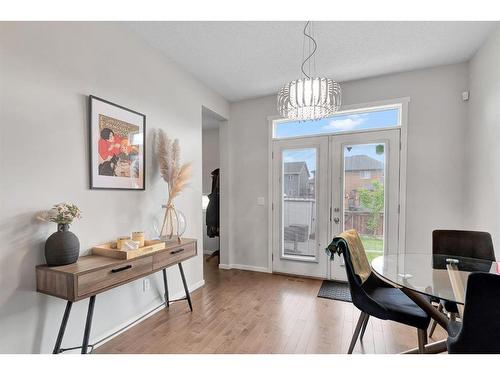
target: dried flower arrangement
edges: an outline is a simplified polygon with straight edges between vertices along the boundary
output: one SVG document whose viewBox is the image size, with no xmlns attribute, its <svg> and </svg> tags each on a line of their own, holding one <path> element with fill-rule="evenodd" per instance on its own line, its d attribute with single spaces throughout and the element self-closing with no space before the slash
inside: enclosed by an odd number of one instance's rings
<svg viewBox="0 0 500 375">
<path fill-rule="evenodd" d="M 168 190 L 168 195 L 165 214 L 163 220 L 160 232 L 160 238 L 165 237 L 171 240 L 175 234 L 180 242 L 179 225 L 179 213 L 175 208 L 173 204 L 173 199 L 179 195 L 188 184 L 191 174 L 192 167 L 190 163 L 180 164 L 180 146 L 177 138 L 172 142 L 170 138 L 166 135 L 164 131 L 160 129 L 156 135 L 155 153 L 158 163 L 161 176 L 167 184 Z"/>
</svg>

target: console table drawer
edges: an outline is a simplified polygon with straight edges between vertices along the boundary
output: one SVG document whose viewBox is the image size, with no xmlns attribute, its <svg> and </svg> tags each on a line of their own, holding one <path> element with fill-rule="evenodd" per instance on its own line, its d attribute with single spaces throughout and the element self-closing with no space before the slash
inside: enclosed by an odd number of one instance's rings
<svg viewBox="0 0 500 375">
<path fill-rule="evenodd" d="M 101 290 L 142 275 L 152 271 L 152 256 L 147 256 L 119 264 L 83 274 L 78 276 L 77 283 L 77 295 L 81 296 Z"/>
<path fill-rule="evenodd" d="M 165 267 L 169 265 L 177 263 L 191 257 L 195 256 L 197 252 L 196 246 L 196 242 L 191 242 L 177 247 L 173 249 L 166 251 L 153 254 L 153 269 L 157 269 Z"/>
</svg>

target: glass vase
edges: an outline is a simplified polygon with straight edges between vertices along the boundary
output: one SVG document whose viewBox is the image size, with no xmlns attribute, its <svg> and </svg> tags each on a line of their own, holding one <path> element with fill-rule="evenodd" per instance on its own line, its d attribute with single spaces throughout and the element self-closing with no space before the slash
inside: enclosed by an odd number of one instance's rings
<svg viewBox="0 0 500 375">
<path fill-rule="evenodd" d="M 186 229 L 186 220 L 185 215 L 172 204 L 167 205 L 162 205 L 162 214 L 159 221 L 159 225 L 157 229 L 159 239 L 168 242 L 176 242 L 180 243 L 181 238 L 184 233 Z"/>
</svg>

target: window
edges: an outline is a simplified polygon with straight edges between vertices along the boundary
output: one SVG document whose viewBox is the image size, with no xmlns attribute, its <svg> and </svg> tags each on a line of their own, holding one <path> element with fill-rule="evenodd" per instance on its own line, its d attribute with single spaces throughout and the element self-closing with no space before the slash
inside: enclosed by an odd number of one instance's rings
<svg viewBox="0 0 500 375">
<path fill-rule="evenodd" d="M 330 117 L 317 120 L 297 121 L 279 120 L 274 122 L 273 138 L 278 139 L 316 135 L 340 133 L 373 130 L 378 130 L 388 128 L 392 128 L 401 126 L 401 104 L 393 104 L 395 105 L 374 107 L 347 111 L 341 111 Z"/>
<path fill-rule="evenodd" d="M 360 171 L 360 178 L 363 179 L 370 179 L 371 177 L 371 171 L 367 170 L 364 170 Z"/>
</svg>

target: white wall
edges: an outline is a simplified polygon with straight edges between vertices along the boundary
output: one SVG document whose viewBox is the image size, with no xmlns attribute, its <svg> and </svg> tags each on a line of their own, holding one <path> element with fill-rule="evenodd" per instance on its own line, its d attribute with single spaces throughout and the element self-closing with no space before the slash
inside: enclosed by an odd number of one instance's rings
<svg viewBox="0 0 500 375">
<path fill-rule="evenodd" d="M 229 253 L 226 261 L 230 264 L 241 265 L 259 270 L 266 270 L 268 265 L 268 210 L 267 206 L 268 178 L 268 116 L 276 115 L 276 96 L 270 96 L 233 103 L 230 107 L 230 119 L 227 128 L 228 135 L 227 152 L 227 157 L 229 161 L 229 192 L 228 197 L 230 230 L 229 231 Z M 262 206 L 257 205 L 258 196 L 266 197 L 266 205 Z M 220 263 L 224 263 L 222 257 Z"/>
<path fill-rule="evenodd" d="M 500 135 L 500 27 L 480 49 L 470 62 L 470 73 L 469 78 L 470 86 L 469 119 L 466 142 L 463 149 L 468 159 L 466 178 L 464 182 L 467 188 L 465 200 L 465 216 L 468 220 L 468 226 L 472 229 L 483 230 L 491 233 L 495 244 L 499 247 L 498 237 L 500 233 L 500 149 L 499 145 Z M 497 249 L 497 259 L 500 258 L 500 251 Z"/>
<path fill-rule="evenodd" d="M 202 164 L 202 184 L 203 188 L 202 190 L 203 194 L 210 194 L 212 187 L 212 179 L 211 172 L 215 169 L 220 168 L 219 151 L 219 128 L 212 129 L 203 129 L 202 134 L 202 155 L 203 159 Z"/>
<path fill-rule="evenodd" d="M 212 185 L 212 178 L 211 171 L 220 167 L 219 148 L 219 128 L 214 128 L 212 129 L 203 129 L 202 134 L 202 178 L 203 194 L 207 195 L 211 193 Z M 204 223 L 203 231 L 204 235 L 203 246 L 204 246 L 203 250 L 207 253 L 211 253 L 219 248 L 219 238 L 210 238 L 207 236 L 206 225 L 206 210 L 203 210 L 203 225 Z"/>
<path fill-rule="evenodd" d="M 407 199 L 407 251 L 431 251 L 431 231 L 437 228 L 463 228 L 463 182 L 465 177 L 464 166 L 466 155 L 463 149 L 464 135 L 467 119 L 467 103 L 462 102 L 461 93 L 468 87 L 468 65 L 464 63 L 343 83 L 343 104 L 348 105 L 410 96 L 408 132 Z M 232 226 L 230 242 L 230 263 L 263 270 L 268 268 L 268 224 L 267 207 L 256 205 L 257 196 L 268 196 L 268 116 L 277 115 L 275 95 L 231 104 L 229 129 L 230 191 L 230 221 Z"/>
<path fill-rule="evenodd" d="M 180 138 L 183 159 L 195 162 L 192 184 L 175 203 L 188 217 L 187 236 L 202 239 L 201 211 L 202 173 L 201 114 L 203 105 L 228 118 L 228 102 L 167 61 L 160 53 L 146 45 L 128 30 L 116 23 L 0 23 L 0 198 L 0 352 L 51 352 L 65 305 L 65 301 L 35 293 L 35 265 L 44 262 L 43 253 L 44 241 L 56 227 L 35 221 L 35 213 L 61 201 L 73 201 L 83 210 L 83 219 L 71 227 L 80 239 L 82 254 L 92 246 L 138 229 L 151 230 L 152 222 L 166 196 L 166 187 L 159 177 L 151 154 L 154 129 L 163 128 L 171 137 Z M 93 191 L 88 188 L 87 122 L 87 94 L 93 94 L 146 114 L 147 118 L 147 172 L 146 191 Z M 101 337 L 160 303 L 163 290 L 160 276 L 152 276 L 152 290 L 143 294 L 140 280 L 97 296 L 91 340 Z M 75 303 L 62 346 L 81 345 L 87 301 Z M 189 285 L 193 288 L 203 284 L 202 254 L 186 263 L 185 270 Z M 168 273 L 171 292 L 174 298 L 182 289 L 177 269 L 172 268 Z"/>
</svg>

